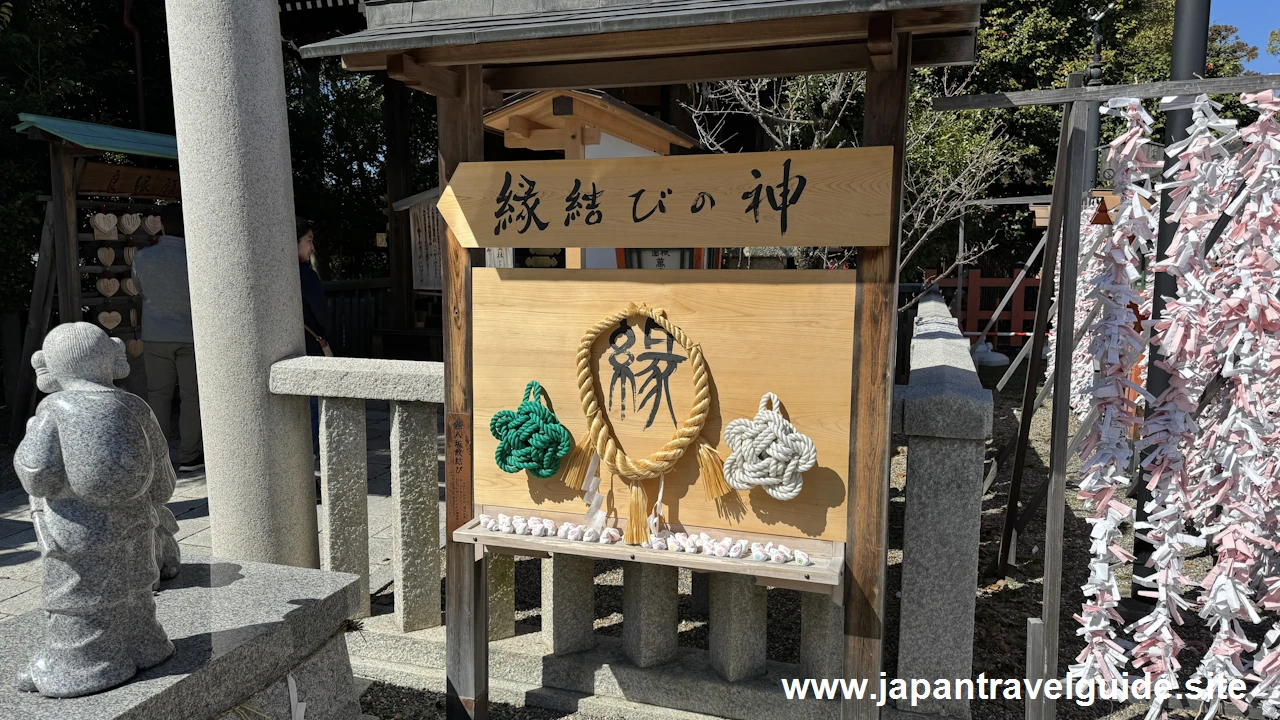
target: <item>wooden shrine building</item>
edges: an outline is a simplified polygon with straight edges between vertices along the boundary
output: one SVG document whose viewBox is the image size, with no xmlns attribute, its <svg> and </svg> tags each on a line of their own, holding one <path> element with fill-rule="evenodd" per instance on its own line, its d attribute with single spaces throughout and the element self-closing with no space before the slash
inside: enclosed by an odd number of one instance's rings
<svg viewBox="0 0 1280 720">
<path fill-rule="evenodd" d="M 765 296 L 775 286 L 780 306 L 804 295 L 804 283 L 816 283 L 815 301 L 852 297 L 852 337 L 833 338 L 847 364 L 830 381 L 848 393 L 838 400 L 849 419 L 828 417 L 841 431 L 825 459 L 843 495 L 817 520 L 832 556 L 803 577 L 777 570 L 779 586 L 832 585 L 845 614 L 844 677 L 876 679 L 881 672 L 884 625 L 888 480 L 891 445 L 890 414 L 896 314 L 898 249 L 904 146 L 911 68 L 973 63 L 980 0 L 539 0 L 496 0 L 492 2 L 367 0 L 368 30 L 303 47 L 304 57 L 340 55 L 351 71 L 383 71 L 409 88 L 437 97 L 442 211 L 449 223 L 443 271 L 447 517 L 447 708 L 449 717 L 487 717 L 488 696 L 486 542 L 475 528 L 481 476 L 492 477 L 482 451 L 486 447 L 492 384 L 507 381 L 491 373 L 489 325 L 495 311 L 493 287 L 532 293 L 555 271 L 557 283 L 565 283 L 564 303 L 546 303 L 547 320 L 586 291 L 570 288 L 577 276 L 602 292 L 647 288 L 670 309 L 684 301 L 650 270 L 482 270 L 485 248 L 505 246 L 629 247 L 778 245 L 736 209 L 719 209 L 733 229 L 720 235 L 702 219 L 660 234 L 652 224 L 644 236 L 592 235 L 584 228 L 563 230 L 555 243 L 549 235 L 502 234 L 493 224 L 492 191 L 475 180 L 511 172 L 512 163 L 482 165 L 486 108 L 501 107 L 502 93 L 689 84 L 708 81 L 866 70 L 865 149 L 813 152 L 852 153 L 813 159 L 809 188 L 820 214 L 801 220 L 822 231 L 805 237 L 804 244 L 860 245 L 856 275 L 789 273 L 807 278 L 782 279 L 762 270 L 711 274 L 734 277 L 723 292 L 756 282 Z M 620 180 L 642 165 L 689 183 L 703 177 L 718 192 L 732 189 L 714 180 L 750 159 L 703 155 L 614 160 L 536 161 L 547 188 L 570 168 L 611 187 L 606 198 L 630 197 Z M 878 718 L 875 700 L 846 700 L 843 717 Z M 723 401 L 735 367 L 724 361 L 712 369 Z M 687 313 L 689 333 L 706 343 L 709 358 L 717 340 L 695 324 L 696 313 Z M 690 272 L 661 276 L 703 286 L 719 282 Z M 526 127 L 528 141 L 564 126 Z M 548 363 L 553 353 L 529 347 L 528 354 Z M 471 220 L 487 223 L 474 233 L 467 226 Z M 580 327 L 571 307 L 561 313 Z M 721 290 L 691 289 L 712 298 Z M 856 217 L 836 217 L 853 205 Z"/>
</svg>

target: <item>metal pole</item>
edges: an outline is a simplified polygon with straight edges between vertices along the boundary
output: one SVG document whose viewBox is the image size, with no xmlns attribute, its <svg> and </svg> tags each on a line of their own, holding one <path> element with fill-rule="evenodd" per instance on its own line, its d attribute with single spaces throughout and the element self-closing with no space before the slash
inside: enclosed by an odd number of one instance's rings
<svg viewBox="0 0 1280 720">
<path fill-rule="evenodd" d="M 1190 80 L 1205 73 L 1211 0 L 1177 0 L 1172 51 L 1171 80 Z M 1161 195 L 1160 220 L 1156 252 L 1156 262 L 1165 260 L 1178 224 L 1166 220 L 1172 203 L 1170 192 L 1166 191 Z M 1192 111 L 1188 109 L 1167 111 L 1165 129 L 1165 145 L 1169 146 L 1186 138 L 1188 126 L 1192 123 Z M 1154 273 L 1153 317 L 1158 319 L 1163 312 L 1166 297 L 1177 297 L 1176 279 L 1165 272 Z M 1147 390 L 1157 398 L 1168 389 L 1170 374 L 1156 364 L 1156 353 L 1148 347 Z M 1150 543 L 1135 537 L 1135 557 L 1133 572 L 1135 577 L 1150 577 L 1156 570 L 1146 566 L 1154 549 Z M 1136 480 L 1137 521 L 1145 520 L 1144 504 L 1150 499 L 1150 493 L 1140 478 Z M 1139 596 L 1141 586 L 1135 581 L 1130 588 L 1130 600 L 1149 606 L 1155 604 L 1155 599 Z M 1176 163 L 1174 159 L 1166 158 L 1166 170 Z M 1149 404 L 1145 410 L 1149 415 L 1154 408 Z"/>
</svg>

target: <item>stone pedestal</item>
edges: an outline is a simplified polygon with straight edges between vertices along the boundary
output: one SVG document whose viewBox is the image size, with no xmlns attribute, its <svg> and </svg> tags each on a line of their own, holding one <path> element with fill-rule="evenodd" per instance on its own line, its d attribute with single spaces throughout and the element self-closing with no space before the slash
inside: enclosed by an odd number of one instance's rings
<svg viewBox="0 0 1280 720">
<path fill-rule="evenodd" d="M 558 554 L 542 561 L 542 635 L 547 648 L 557 656 L 589 649 L 594 645 L 594 562 L 593 558 L 564 554 Z"/>
<path fill-rule="evenodd" d="M 157 617 L 176 646 L 174 657 L 107 692 L 78 698 L 54 699 L 16 690 L 11 682 L 17 668 L 24 666 L 43 637 L 42 611 L 34 611 L 0 624 L 0 717 L 30 720 L 67 720 L 71 719 L 202 720 L 248 716 L 273 720 L 290 720 L 288 678 L 293 677 L 298 700 L 307 703 L 306 720 L 356 720 L 360 715 L 343 632 L 345 621 L 358 607 L 359 579 L 351 574 L 203 558 L 185 558 L 180 576 L 164 583 L 156 598 Z"/>
<path fill-rule="evenodd" d="M 829 596 L 812 593 L 801 593 L 801 620 L 800 665 L 803 677 L 820 678 L 843 678 L 844 640 L 844 609 L 833 602 Z"/>
<path fill-rule="evenodd" d="M 489 554 L 487 564 L 488 608 L 488 629 L 490 641 L 508 638 L 515 635 L 514 603 L 515 587 L 514 555 Z"/>
<path fill-rule="evenodd" d="M 762 674 L 766 666 L 767 591 L 765 587 L 757 585 L 753 576 L 722 573 L 710 573 L 710 587 L 709 650 L 712 667 L 725 679 L 732 682 Z"/>
<path fill-rule="evenodd" d="M 623 644 L 626 655 L 637 667 L 645 668 L 664 662 L 675 655 L 678 642 L 678 568 L 624 561 Z"/>
</svg>

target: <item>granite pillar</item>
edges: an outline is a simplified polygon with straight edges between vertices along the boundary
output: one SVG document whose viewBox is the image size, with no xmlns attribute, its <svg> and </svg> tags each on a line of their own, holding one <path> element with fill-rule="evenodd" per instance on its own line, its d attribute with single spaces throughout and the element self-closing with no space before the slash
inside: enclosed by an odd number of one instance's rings
<svg viewBox="0 0 1280 720">
<path fill-rule="evenodd" d="M 309 567 L 319 566 L 308 398 L 273 394 L 268 389 L 271 364 L 288 356 L 305 354 L 294 225 L 294 203 L 278 5 L 264 0 L 226 1 L 166 0 L 166 10 L 177 141 L 183 176 L 183 198 L 196 358 L 199 368 L 213 554 L 223 558 Z"/>
<path fill-rule="evenodd" d="M 370 573 L 368 551 L 368 485 L 365 401 L 360 399 L 334 398 L 320 398 L 320 464 L 322 483 L 322 520 L 321 567 L 326 570 L 351 573 L 359 576 L 359 604 L 356 617 L 367 617 L 370 613 Z"/>
<path fill-rule="evenodd" d="M 991 434 L 993 406 L 990 392 L 983 389 L 969 354 L 969 344 L 939 296 L 921 302 L 911 348 L 911 375 L 903 397 L 902 430 L 908 441 L 901 618 L 900 622 L 898 676 L 906 678 L 967 678 L 971 675 L 985 445 Z M 969 703 L 961 700 L 927 700 L 910 709 L 915 712 L 965 718 L 970 717 Z"/>
<path fill-rule="evenodd" d="M 487 566 L 488 614 L 488 629 L 490 641 L 509 638 L 515 635 L 514 605 L 515 593 L 515 559 L 513 555 L 489 554 Z"/>
<path fill-rule="evenodd" d="M 395 582 L 395 615 L 398 628 L 404 633 L 441 625 L 440 601 L 441 555 L 440 551 L 437 422 L 437 404 L 422 402 L 391 401 L 391 465 L 393 512 L 392 527 L 393 567 Z"/>
<path fill-rule="evenodd" d="M 709 600 L 709 654 L 712 667 L 726 680 L 732 682 L 756 676 L 764 672 L 766 664 L 767 591 L 764 586 L 756 585 L 754 576 L 711 572 Z"/>
<path fill-rule="evenodd" d="M 623 636 L 624 650 L 629 659 L 640 668 L 653 666 L 672 658 L 676 653 L 678 641 L 678 568 L 624 561 Z"/>
<path fill-rule="evenodd" d="M 833 678 L 844 677 L 843 670 L 844 643 L 843 639 L 844 621 L 844 609 L 832 601 L 829 595 L 801 592 L 801 635 L 799 652 L 802 677 L 821 678 Z"/>
<path fill-rule="evenodd" d="M 563 655 L 591 648 L 594 644 L 593 630 L 595 613 L 594 602 L 594 562 L 593 558 L 563 554 L 557 554 L 542 561 L 542 636 L 548 649 L 556 655 Z"/>
</svg>

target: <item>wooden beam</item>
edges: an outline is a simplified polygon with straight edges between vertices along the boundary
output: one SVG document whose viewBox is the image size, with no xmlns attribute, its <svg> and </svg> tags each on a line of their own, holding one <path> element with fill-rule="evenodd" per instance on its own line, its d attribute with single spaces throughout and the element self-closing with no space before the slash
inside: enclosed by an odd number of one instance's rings
<svg viewBox="0 0 1280 720">
<path fill-rule="evenodd" d="M 440 98 L 457 98 L 459 91 L 459 79 L 456 73 L 446 68 L 432 66 L 417 63 L 412 56 L 405 54 L 395 54 L 386 57 L 386 71 L 388 76 L 418 90 Z"/>
<path fill-rule="evenodd" d="M 801 46 L 866 39 L 870 16 L 866 14 L 843 14 L 751 22 L 574 36 L 423 48 L 409 51 L 419 62 L 440 65 L 471 64 L 496 65 L 615 58 L 639 58 L 785 46 Z M 980 6 L 968 4 L 930 8 L 905 9 L 892 12 L 897 31 L 917 34 L 940 34 L 971 31 L 978 26 Z M 384 69 L 386 52 L 344 53 L 343 64 L 349 71 Z"/>
<path fill-rule="evenodd" d="M 844 677 L 877 680 L 882 664 L 886 578 L 887 516 L 892 435 L 890 426 L 897 316 L 899 244 L 912 37 L 904 32 L 897 40 L 897 56 L 894 69 L 868 72 L 866 80 L 867 109 L 864 121 L 864 144 L 893 147 L 893 170 L 890 231 L 887 246 L 861 248 L 858 254 L 854 328 L 858 338 L 853 355 L 849 469 L 848 500 L 849 509 L 845 557 L 845 620 Z M 842 700 L 841 717 L 845 719 L 873 720 L 880 717 L 875 700 Z"/>
<path fill-rule="evenodd" d="M 671 142 L 667 137 L 638 124 L 620 124 L 610 112 L 588 102 L 573 103 L 571 112 L 572 116 L 593 127 L 608 127 L 612 136 L 662 155 L 670 155 Z"/>
<path fill-rule="evenodd" d="M 473 518 L 473 427 L 471 297 L 472 253 L 460 246 L 451 232 L 447 233 L 443 273 L 445 373 L 446 499 L 446 716 L 452 720 L 485 720 L 488 716 L 488 651 L 487 562 L 483 556 L 476 558 L 473 546 L 453 541 L 453 533 Z M 469 66 L 455 69 L 460 80 L 459 97 L 438 100 L 439 176 L 443 187 L 461 162 L 483 160 L 483 93 L 481 67 Z"/>
<path fill-rule="evenodd" d="M 1113 86 L 1092 86 L 978 95 L 968 95 L 933 98 L 933 110 L 940 112 L 1062 104 L 1075 101 L 1103 102 L 1112 98 L 1125 97 L 1148 99 L 1170 96 L 1203 94 L 1222 95 L 1261 91 L 1280 87 L 1280 74 L 1271 74 L 1183 81 L 1175 81 Z"/>
<path fill-rule="evenodd" d="M 868 30 L 867 48 L 869 55 L 871 68 L 876 71 L 890 71 L 895 69 L 897 58 L 897 35 L 894 31 L 894 19 L 892 15 L 879 15 L 871 18 Z"/>
<path fill-rule="evenodd" d="M 548 127 L 522 116 L 512 116 L 509 120 L 508 127 L 506 131 L 507 136 L 515 136 L 519 138 L 527 139 L 531 137 L 534 131 L 551 129 Z"/>
<path fill-rule="evenodd" d="M 594 127 L 578 127 L 572 128 L 547 128 L 530 130 L 528 136 L 516 135 L 509 132 L 504 138 L 505 147 L 544 151 L 564 150 L 571 145 L 598 145 L 601 141 L 601 129 Z"/>
</svg>

